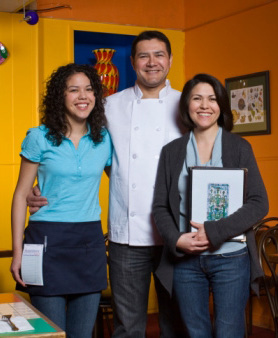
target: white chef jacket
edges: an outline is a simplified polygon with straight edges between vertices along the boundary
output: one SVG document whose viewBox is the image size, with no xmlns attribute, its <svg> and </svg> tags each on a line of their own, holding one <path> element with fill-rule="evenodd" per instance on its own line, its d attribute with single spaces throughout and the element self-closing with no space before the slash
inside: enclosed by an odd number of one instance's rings
<svg viewBox="0 0 278 338">
<path fill-rule="evenodd" d="M 151 212 L 155 179 L 161 148 L 172 140 L 181 136 L 181 127 L 178 121 L 178 105 L 181 93 L 171 88 L 170 81 L 166 80 L 166 86 L 160 91 L 158 99 L 141 99 L 143 95 L 138 85 L 127 89 L 108 97 L 105 108 L 108 123 L 108 127 L 114 147 L 110 181 L 109 206 L 109 239 L 114 242 L 136 246 L 162 245 L 162 240 L 153 221 Z"/>
</svg>

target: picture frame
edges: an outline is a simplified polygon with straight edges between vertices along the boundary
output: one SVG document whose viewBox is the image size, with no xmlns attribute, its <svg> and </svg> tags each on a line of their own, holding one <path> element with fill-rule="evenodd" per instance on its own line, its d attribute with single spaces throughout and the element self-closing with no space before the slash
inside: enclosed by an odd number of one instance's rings
<svg viewBox="0 0 278 338">
<path fill-rule="evenodd" d="M 227 217 L 239 209 L 245 203 L 245 198 L 247 169 L 243 168 L 233 168 L 211 167 L 191 167 L 189 170 L 189 182 L 190 186 L 189 193 L 189 220 L 199 223 L 203 223 L 206 221 L 215 221 Z M 231 239 L 233 241 L 245 241 L 245 234 L 241 234 Z M 191 227 L 191 231 L 196 231 L 195 227 Z"/>
<path fill-rule="evenodd" d="M 270 134 L 271 132 L 270 118 L 269 81 L 269 71 L 264 71 L 225 79 L 225 86 L 228 94 L 233 115 L 234 127 L 232 131 L 243 136 Z"/>
</svg>

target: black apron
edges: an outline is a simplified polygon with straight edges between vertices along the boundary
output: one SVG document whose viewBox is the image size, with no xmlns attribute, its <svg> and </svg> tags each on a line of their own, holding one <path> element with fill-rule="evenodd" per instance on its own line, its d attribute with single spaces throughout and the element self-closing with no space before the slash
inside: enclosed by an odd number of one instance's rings
<svg viewBox="0 0 278 338">
<path fill-rule="evenodd" d="M 26 289 L 17 283 L 16 289 L 33 295 L 52 296 L 57 295 L 76 294 L 98 292 L 107 288 L 107 266 L 104 236 L 103 235 L 100 221 L 75 223 L 59 222 L 29 221 L 29 225 L 25 230 L 25 236 L 24 243 L 31 244 L 43 244 L 47 243 L 43 253 L 43 276 L 44 286 L 38 286 L 28 285 Z"/>
</svg>

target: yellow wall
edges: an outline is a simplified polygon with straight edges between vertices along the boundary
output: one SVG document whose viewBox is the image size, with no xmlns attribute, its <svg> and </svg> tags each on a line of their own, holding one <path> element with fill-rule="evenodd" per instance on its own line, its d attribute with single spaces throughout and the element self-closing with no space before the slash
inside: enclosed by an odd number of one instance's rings
<svg viewBox="0 0 278 338">
<path fill-rule="evenodd" d="M 12 196 L 18 172 L 20 159 L 18 155 L 21 142 L 28 128 L 38 124 L 37 113 L 36 114 L 38 104 L 37 77 L 38 72 L 37 67 L 38 58 L 37 49 L 37 27 L 33 27 L 19 22 L 19 16 L 4 13 L 0 13 L 0 40 L 7 48 L 10 54 L 9 58 L 0 66 L 0 101 L 1 107 L 0 124 L 1 128 L 0 139 L 1 146 L 0 151 L 0 176 L 1 196 L 0 204 L 1 208 L 0 219 L 1 229 L 0 244 L 0 248 L 11 248 L 10 215 L 10 208 Z M 10 263 L 10 259 L 4 258 L 0 260 L 0 292 L 14 289 L 13 282 L 8 272 Z"/>
<path fill-rule="evenodd" d="M 278 1 L 270 1 L 266 4 L 249 10 L 243 9 L 235 14 L 220 13 L 216 4 L 222 0 L 215 0 L 207 10 L 207 17 L 205 17 L 196 10 L 196 2 L 190 0 L 187 13 L 191 13 L 190 21 L 193 28 L 185 30 L 185 76 L 187 80 L 199 71 L 209 73 L 220 79 L 223 83 L 226 78 L 268 70 L 270 71 L 270 98 L 271 120 L 271 135 L 252 136 L 246 137 L 251 143 L 268 192 L 270 205 L 269 216 L 278 216 L 278 182 L 277 178 L 278 156 L 278 98 L 276 94 L 278 90 L 278 46 L 276 42 L 276 37 L 278 33 Z M 267 302 L 263 298 L 259 301 L 255 299 L 254 312 L 254 323 L 264 326 L 272 326 L 272 321 Z M 213 10 L 218 19 L 204 21 L 212 17 L 209 12 Z M 206 2 L 205 0 L 198 0 L 198 4 Z M 264 1 L 256 0 L 257 4 Z M 239 2 L 233 0 L 233 5 Z M 247 3 L 242 2 L 243 6 Z M 192 25 L 195 21 L 196 26 Z"/>
<path fill-rule="evenodd" d="M 1 33 L 1 41 L 10 50 L 10 58 L 0 67 L 1 85 L 0 100 L 2 108 L 1 129 L 2 144 L 7 144 L 2 149 L 1 163 L 2 197 L 1 211 L 2 223 L 0 247 L 11 248 L 10 219 L 10 206 L 18 172 L 20 144 L 28 128 L 38 124 L 38 116 L 37 112 L 39 93 L 43 91 L 44 81 L 51 73 L 55 69 L 61 65 L 73 61 L 73 51 L 74 43 L 73 38 L 74 30 L 136 35 L 146 28 L 142 27 L 114 25 L 95 23 L 41 18 L 36 26 L 31 26 L 23 22 L 18 22 L 22 19 L 22 15 L 0 13 L 0 32 L 9 32 L 7 37 Z M 169 38 L 172 44 L 175 62 L 169 75 L 173 86 L 180 90 L 184 82 L 183 56 L 184 34 L 177 31 L 163 30 Z M 14 285 L 8 271 L 10 259 L 0 259 L 0 292 L 13 291 Z M 102 220 L 105 232 L 107 228 L 108 196 L 108 180 L 104 174 L 100 191 L 100 197 L 102 208 Z M 150 298 L 149 311 L 157 311 L 156 297 L 152 287 Z"/>
</svg>

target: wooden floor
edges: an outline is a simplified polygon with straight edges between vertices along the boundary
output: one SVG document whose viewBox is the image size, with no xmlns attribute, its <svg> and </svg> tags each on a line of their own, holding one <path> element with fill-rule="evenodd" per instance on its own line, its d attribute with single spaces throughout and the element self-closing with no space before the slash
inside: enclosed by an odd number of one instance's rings
<svg viewBox="0 0 278 338">
<path fill-rule="evenodd" d="M 159 338 L 158 318 L 157 314 L 152 314 L 148 316 L 148 320 L 146 334 L 146 338 Z M 274 338 L 275 336 L 274 332 L 270 330 L 265 329 L 253 326 L 252 332 L 253 333 L 247 337 L 250 338 Z M 110 338 L 109 331 L 108 333 L 107 324 L 106 326 L 104 322 L 104 338 Z"/>
</svg>

